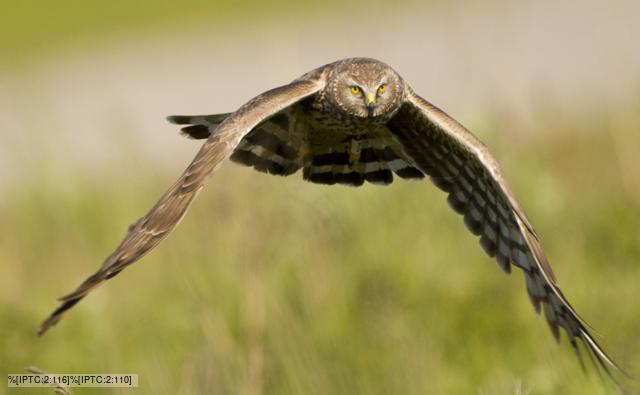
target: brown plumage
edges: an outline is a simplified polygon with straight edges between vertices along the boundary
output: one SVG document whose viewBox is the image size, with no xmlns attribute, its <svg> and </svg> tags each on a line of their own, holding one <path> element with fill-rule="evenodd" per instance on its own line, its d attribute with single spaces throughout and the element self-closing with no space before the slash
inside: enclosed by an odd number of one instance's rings
<svg viewBox="0 0 640 395">
<path fill-rule="evenodd" d="M 233 113 L 201 116 L 169 116 L 171 122 L 183 125 L 182 132 L 192 138 L 207 139 L 193 161 L 178 180 L 146 215 L 134 223 L 121 243 L 97 272 L 82 283 L 77 290 L 61 299 L 62 303 L 40 327 L 38 333 L 42 334 L 94 288 L 140 258 L 166 238 L 179 222 L 207 179 L 226 158 L 267 173 L 286 176 L 303 169 L 303 178 L 314 183 L 358 186 L 364 183 L 390 184 L 394 174 L 402 178 L 419 180 L 427 175 L 435 185 L 447 192 L 449 205 L 464 218 L 464 223 L 471 232 L 480 237 L 481 248 L 508 274 L 514 265 L 523 271 L 528 294 L 536 311 L 543 311 L 554 337 L 559 341 L 559 329 L 563 328 L 579 357 L 578 340 L 584 344 L 589 353 L 607 373 L 616 366 L 591 336 L 587 327 L 563 295 L 540 245 L 538 237 L 503 176 L 498 165 L 483 144 L 461 125 L 442 111 L 416 95 L 393 69 L 374 59 L 354 58 L 328 64 L 306 74 L 289 84 L 261 94 Z"/>
</svg>

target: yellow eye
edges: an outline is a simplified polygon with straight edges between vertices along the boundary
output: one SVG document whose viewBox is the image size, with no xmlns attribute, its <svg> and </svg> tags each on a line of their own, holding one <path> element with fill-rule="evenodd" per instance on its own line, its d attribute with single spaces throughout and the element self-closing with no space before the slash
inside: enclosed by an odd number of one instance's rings
<svg viewBox="0 0 640 395">
<path fill-rule="evenodd" d="M 359 94 L 361 91 L 359 87 L 357 86 L 352 86 L 351 88 L 351 92 L 355 95 Z"/>
<path fill-rule="evenodd" d="M 379 86 L 378 91 L 380 93 L 384 93 L 386 91 L 387 85 L 388 84 L 383 84 Z"/>
</svg>

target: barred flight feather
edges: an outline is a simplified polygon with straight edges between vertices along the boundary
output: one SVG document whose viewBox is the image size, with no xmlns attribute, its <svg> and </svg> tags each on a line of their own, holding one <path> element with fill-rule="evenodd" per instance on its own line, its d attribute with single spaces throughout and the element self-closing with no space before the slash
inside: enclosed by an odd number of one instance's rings
<svg viewBox="0 0 640 395">
<path fill-rule="evenodd" d="M 217 127 L 221 123 L 231 114 L 229 112 L 224 114 L 203 115 L 191 116 L 184 116 L 180 115 L 167 117 L 168 121 L 174 124 L 181 125 L 189 125 L 182 128 L 181 133 L 189 138 L 198 139 L 205 139 L 209 137 Z"/>
<path fill-rule="evenodd" d="M 580 358 L 580 353 L 576 339 L 580 339 L 587 348 L 589 357 L 595 360 L 609 374 L 608 366 L 619 369 L 588 333 L 584 322 L 576 313 L 562 294 L 548 263 L 541 249 L 535 233 L 501 175 L 497 165 L 478 141 L 465 129 L 438 109 L 417 96 L 412 96 L 388 124 L 389 129 L 395 134 L 407 153 L 430 178 L 435 185 L 449 194 L 447 200 L 452 209 L 464 216 L 464 223 L 471 232 L 480 236 L 480 245 L 489 256 L 493 257 L 504 272 L 510 273 L 512 264 L 523 270 L 528 295 L 536 312 L 543 312 L 555 340 L 560 338 L 559 328 L 563 328 L 567 333 L 570 343 Z"/>
</svg>

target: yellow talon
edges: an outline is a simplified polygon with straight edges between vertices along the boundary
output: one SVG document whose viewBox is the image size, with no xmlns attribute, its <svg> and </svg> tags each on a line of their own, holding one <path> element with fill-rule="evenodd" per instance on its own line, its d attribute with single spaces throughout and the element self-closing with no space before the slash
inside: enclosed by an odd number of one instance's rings
<svg viewBox="0 0 640 395">
<path fill-rule="evenodd" d="M 310 153 L 310 149 L 306 147 L 302 147 L 299 149 L 298 156 L 300 160 L 302 160 L 306 159 L 309 155 Z"/>
<path fill-rule="evenodd" d="M 350 152 L 349 157 L 349 161 L 351 168 L 354 168 L 356 163 L 359 161 L 360 156 L 360 152 Z"/>
<path fill-rule="evenodd" d="M 355 165 L 359 160 L 361 155 L 361 151 L 359 143 L 354 139 L 352 139 L 351 142 L 349 149 L 349 160 L 350 166 L 352 169 L 356 166 Z"/>
</svg>

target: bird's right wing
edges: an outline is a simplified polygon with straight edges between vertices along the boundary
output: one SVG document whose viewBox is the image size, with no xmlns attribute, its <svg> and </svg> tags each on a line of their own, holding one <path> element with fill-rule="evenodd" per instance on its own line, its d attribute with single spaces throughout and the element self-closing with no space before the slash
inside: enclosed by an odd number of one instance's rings
<svg viewBox="0 0 640 395">
<path fill-rule="evenodd" d="M 127 234 L 115 251 L 107 258 L 100 269 L 94 274 L 86 279 L 75 291 L 60 299 L 62 303 L 41 325 L 38 330 L 39 336 L 58 322 L 66 311 L 72 307 L 92 290 L 106 280 L 116 275 L 126 267 L 139 259 L 165 239 L 184 216 L 188 208 L 202 188 L 205 181 L 233 151 L 243 137 L 257 125 L 280 111 L 316 93 L 324 87 L 325 81 L 324 73 L 319 68 L 316 72 L 309 73 L 287 85 L 270 90 L 256 97 L 241 107 L 234 113 L 224 119 L 204 144 L 191 163 L 180 177 L 146 215 L 130 226 Z"/>
</svg>

